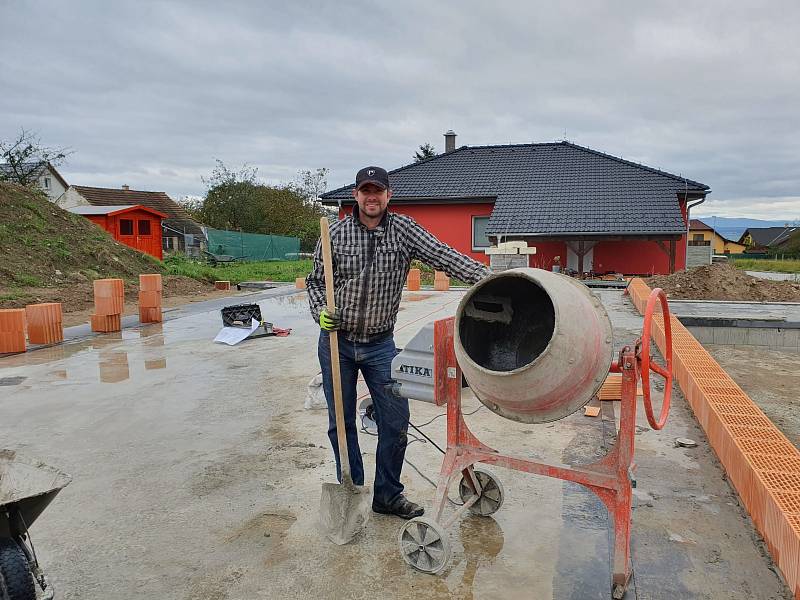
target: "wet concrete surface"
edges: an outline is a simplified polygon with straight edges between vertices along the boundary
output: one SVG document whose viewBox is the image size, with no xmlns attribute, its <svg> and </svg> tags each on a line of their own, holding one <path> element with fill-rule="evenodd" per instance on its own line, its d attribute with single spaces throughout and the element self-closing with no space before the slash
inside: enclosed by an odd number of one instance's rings
<svg viewBox="0 0 800 600">
<path fill-rule="evenodd" d="M 333 480 L 334 464 L 326 436 L 326 412 L 303 410 L 307 383 L 318 371 L 316 352 L 317 327 L 309 317 L 303 292 L 260 299 L 263 317 L 280 327 L 293 327 L 290 337 L 253 339 L 232 348 L 210 342 L 220 327 L 219 306 L 194 305 L 190 312 L 162 323 L 96 336 L 0 360 L 0 446 L 18 450 L 72 474 L 74 479 L 32 528 L 37 550 L 62 599 L 120 598 L 221 600 L 239 598 L 608 598 L 610 587 L 609 525 L 604 507 L 590 492 L 570 483 L 494 468 L 506 491 L 505 504 L 492 518 L 464 517 L 450 530 L 454 556 L 449 569 L 437 577 L 416 573 L 404 565 L 395 542 L 401 521 L 375 514 L 358 542 L 338 548 L 321 538 L 316 527 L 321 482 Z M 707 443 L 678 390 L 669 422 L 662 432 L 651 431 L 640 413 L 637 441 L 638 483 L 632 530 L 634 577 L 627 598 L 789 598 Z M 522 425 L 495 416 L 467 393 L 464 404 L 468 424 L 483 441 L 505 452 L 556 462 L 589 462 L 607 451 L 609 422 L 576 414 L 549 425 Z M 430 507 L 442 457 L 430 443 L 411 441 L 403 476 L 409 497 Z M 420 294 L 402 304 L 395 341 L 400 347 L 428 320 L 452 315 L 463 292 Z M 616 348 L 634 341 L 642 324 L 639 316 L 618 291 L 599 291 L 614 323 Z M 424 423 L 444 411 L 428 403 L 412 402 L 412 422 Z M 375 437 L 361 435 L 367 473 L 374 473 Z M 423 430 L 441 445 L 444 441 L 445 419 L 439 417 Z M 698 440 L 698 448 L 675 448 L 676 436 Z"/>
</svg>

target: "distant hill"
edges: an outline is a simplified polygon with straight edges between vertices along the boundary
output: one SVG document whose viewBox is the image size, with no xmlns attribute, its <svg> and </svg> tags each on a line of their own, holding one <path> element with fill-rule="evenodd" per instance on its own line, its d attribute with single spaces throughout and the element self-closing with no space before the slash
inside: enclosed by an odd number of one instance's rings
<svg viewBox="0 0 800 600">
<path fill-rule="evenodd" d="M 714 229 L 725 238 L 735 241 L 739 239 L 746 229 L 750 228 L 777 227 L 786 225 L 793 222 L 785 220 L 764 220 L 749 218 L 737 218 L 713 216 L 698 216 L 692 215 L 692 218 L 698 219 Z"/>
</svg>

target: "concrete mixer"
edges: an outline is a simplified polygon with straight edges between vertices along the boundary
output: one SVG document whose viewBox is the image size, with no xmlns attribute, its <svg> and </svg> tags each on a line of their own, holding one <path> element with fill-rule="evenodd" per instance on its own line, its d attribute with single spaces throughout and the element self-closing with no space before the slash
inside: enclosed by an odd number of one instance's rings
<svg viewBox="0 0 800 600">
<path fill-rule="evenodd" d="M 447 445 L 436 491 L 433 518 L 423 517 L 406 522 L 397 535 L 403 561 L 416 569 L 433 575 L 445 570 L 452 555 L 446 530 L 466 512 L 489 517 L 503 505 L 503 486 L 494 473 L 473 467 L 479 462 L 579 483 L 593 491 L 605 505 L 614 527 L 611 597 L 623 598 L 631 575 L 630 534 L 637 382 L 641 378 L 644 404 L 648 422 L 656 430 L 666 423 L 671 395 L 672 369 L 671 334 L 668 305 L 664 294 L 659 288 L 652 291 L 647 305 L 642 335 L 633 348 L 625 345 L 614 358 L 611 322 L 602 304 L 583 284 L 566 276 L 538 269 L 522 268 L 495 274 L 474 285 L 460 302 L 455 317 L 436 321 L 422 328 L 393 361 L 393 394 L 447 406 Z M 544 423 L 566 417 L 588 403 L 595 396 L 609 373 L 622 373 L 622 383 L 619 432 L 608 454 L 595 463 L 577 466 L 548 463 L 506 455 L 480 442 L 465 424 L 461 406 L 462 374 L 478 399 L 499 416 L 525 423 Z M 656 303 L 660 303 L 667 341 L 664 368 L 650 358 L 650 329 Z M 666 379 L 660 416 L 655 418 L 651 402 L 649 380 L 651 369 Z M 458 474 L 461 506 L 445 519 L 448 488 Z"/>
</svg>

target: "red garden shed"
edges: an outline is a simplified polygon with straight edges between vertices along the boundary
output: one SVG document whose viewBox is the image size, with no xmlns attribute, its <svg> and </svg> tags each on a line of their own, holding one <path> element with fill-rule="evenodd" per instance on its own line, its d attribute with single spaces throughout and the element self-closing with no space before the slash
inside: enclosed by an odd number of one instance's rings
<svg viewBox="0 0 800 600">
<path fill-rule="evenodd" d="M 132 248 L 151 255 L 160 260 L 163 258 L 162 249 L 162 229 L 161 222 L 167 215 L 156 210 L 140 205 L 117 205 L 115 206 L 79 206 L 67 209 L 71 212 L 84 216 L 107 231 L 118 241 Z"/>
</svg>

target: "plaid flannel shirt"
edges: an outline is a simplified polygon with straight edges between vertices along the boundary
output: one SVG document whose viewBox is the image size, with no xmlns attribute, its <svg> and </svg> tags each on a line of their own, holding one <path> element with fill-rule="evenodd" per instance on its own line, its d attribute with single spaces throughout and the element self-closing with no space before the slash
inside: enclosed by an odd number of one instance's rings
<svg viewBox="0 0 800 600">
<path fill-rule="evenodd" d="M 357 204 L 351 215 L 332 224 L 330 230 L 332 246 L 336 310 L 341 317 L 341 329 L 348 341 L 367 342 L 393 331 L 403 290 L 412 259 L 417 259 L 449 275 L 470 283 L 475 283 L 489 274 L 489 269 L 484 265 L 462 254 L 440 241 L 408 216 L 386 212 L 379 226 L 370 230 L 359 221 Z M 313 317 L 318 323 L 320 313 L 326 306 L 324 272 L 320 241 L 314 253 L 314 267 L 306 280 L 310 309 Z"/>
</svg>

